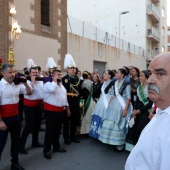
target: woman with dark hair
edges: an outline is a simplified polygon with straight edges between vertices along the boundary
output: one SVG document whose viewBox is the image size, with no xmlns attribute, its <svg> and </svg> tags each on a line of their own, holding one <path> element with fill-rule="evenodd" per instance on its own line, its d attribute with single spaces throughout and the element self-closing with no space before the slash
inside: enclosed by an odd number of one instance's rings
<svg viewBox="0 0 170 170">
<path fill-rule="evenodd" d="M 100 76 L 98 74 L 94 74 L 96 75 L 93 75 L 93 92 L 92 96 L 94 101 L 97 103 L 98 100 L 100 96 L 101 92 L 101 87 Z"/>
<path fill-rule="evenodd" d="M 81 93 L 84 101 L 84 105 L 82 110 L 81 121 L 80 134 L 88 134 L 90 130 L 91 120 L 91 114 L 95 105 L 95 103 L 93 99 L 92 98 L 93 84 L 91 80 L 89 78 L 89 72 L 85 71 L 84 71 L 82 75 L 84 80 L 81 86 L 82 91 Z"/>
<path fill-rule="evenodd" d="M 114 82 L 113 84 L 112 78 L 114 77 L 114 73 L 110 70 L 106 70 L 103 75 L 103 79 L 105 80 L 101 88 L 101 94 L 99 99 L 92 113 L 92 119 L 91 126 L 89 134 L 92 137 L 98 139 L 100 135 L 100 130 L 102 126 L 103 116 L 105 112 L 105 111 L 113 99 L 114 92 L 113 88 Z"/>
<path fill-rule="evenodd" d="M 126 82 L 125 77 L 126 73 L 125 69 L 119 68 L 116 74 L 117 79 L 119 79 L 115 82 L 114 89 L 114 98 L 109 106 L 106 111 L 103 118 L 104 119 L 99 139 L 100 141 L 107 144 L 116 145 L 115 151 L 120 151 L 124 150 L 125 141 L 126 137 L 128 119 L 130 119 L 130 116 L 132 112 L 132 106 L 130 102 L 131 96 L 131 89 L 130 85 Z"/>
<path fill-rule="evenodd" d="M 123 65 L 123 69 L 126 71 L 125 76 L 124 78 L 127 83 L 130 83 L 130 78 L 131 78 L 129 74 L 130 74 L 130 69 L 128 67 L 124 66 Z"/>
<path fill-rule="evenodd" d="M 144 128 L 148 123 L 150 120 L 148 117 L 152 107 L 153 102 L 149 100 L 148 95 L 148 85 L 147 81 L 149 77 L 148 71 L 144 70 L 140 72 L 140 79 L 141 85 L 138 86 L 137 91 L 137 99 L 135 103 L 133 113 L 133 117 L 135 121 L 135 122 L 132 128 L 130 128 L 127 136 L 127 140 L 126 149 L 130 151 L 133 148 L 129 148 L 130 145 L 129 144 L 135 145 L 137 142 L 141 133 Z"/>
<path fill-rule="evenodd" d="M 140 84 L 140 79 L 139 78 L 140 74 L 140 70 L 136 67 L 134 67 L 131 69 L 131 73 L 132 77 L 130 80 L 131 90 L 131 102 L 134 107 L 135 100 L 136 102 L 137 94 L 137 88 Z"/>
</svg>

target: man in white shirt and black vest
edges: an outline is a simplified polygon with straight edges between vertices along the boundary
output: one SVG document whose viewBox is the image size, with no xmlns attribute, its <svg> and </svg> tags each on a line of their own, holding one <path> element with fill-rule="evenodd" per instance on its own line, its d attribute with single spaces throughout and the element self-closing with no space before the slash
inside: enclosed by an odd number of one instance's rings
<svg viewBox="0 0 170 170">
<path fill-rule="evenodd" d="M 1 155 L 6 143 L 9 131 L 11 135 L 11 158 L 12 156 L 11 163 L 12 161 L 11 168 L 13 170 L 24 170 L 24 168 L 20 166 L 18 162 L 19 146 L 20 137 L 21 125 L 21 120 L 19 115 L 18 114 L 18 109 L 19 95 L 22 94 L 28 94 L 28 95 L 32 93 L 32 89 L 31 88 L 26 82 L 25 80 L 24 84 L 24 87 L 19 85 L 15 85 L 13 81 L 15 76 L 16 71 L 14 66 L 10 64 L 4 64 L 2 68 L 2 71 L 3 77 L 0 82 L 0 157 L 1 159 Z"/>
<path fill-rule="evenodd" d="M 54 81 L 45 83 L 44 88 L 44 105 L 45 119 L 46 127 L 44 145 L 44 151 L 43 149 L 44 157 L 47 159 L 51 159 L 51 145 L 53 145 L 53 152 L 66 152 L 66 150 L 60 147 L 60 144 L 59 139 L 63 122 L 64 113 L 64 109 L 66 109 L 68 117 L 69 115 L 70 117 L 70 112 L 68 103 L 67 98 L 67 94 L 66 90 L 62 84 L 61 81 L 62 75 L 60 70 L 54 70 L 52 73 L 52 78 L 53 80 Z"/>
</svg>

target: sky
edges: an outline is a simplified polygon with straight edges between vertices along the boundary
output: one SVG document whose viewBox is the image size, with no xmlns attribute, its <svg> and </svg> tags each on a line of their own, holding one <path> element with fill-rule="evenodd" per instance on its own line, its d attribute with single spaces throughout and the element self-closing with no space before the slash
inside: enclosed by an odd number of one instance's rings
<svg viewBox="0 0 170 170">
<path fill-rule="evenodd" d="M 170 26 L 170 0 L 167 0 L 167 25 Z"/>
</svg>

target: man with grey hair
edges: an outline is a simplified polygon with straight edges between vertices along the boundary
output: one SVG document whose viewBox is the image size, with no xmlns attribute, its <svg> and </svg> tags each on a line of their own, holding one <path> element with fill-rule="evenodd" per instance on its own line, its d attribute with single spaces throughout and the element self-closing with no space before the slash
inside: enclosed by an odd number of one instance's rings
<svg viewBox="0 0 170 170">
<path fill-rule="evenodd" d="M 0 82 L 0 159 L 3 150 L 5 146 L 7 140 L 8 132 L 10 132 L 11 136 L 11 158 L 12 156 L 11 163 L 12 161 L 11 168 L 13 170 L 24 170 L 24 168 L 20 166 L 18 162 L 19 146 L 20 136 L 21 126 L 21 122 L 20 118 L 18 114 L 18 110 L 19 94 L 31 94 L 32 90 L 30 86 L 25 82 L 22 83 L 26 86 L 22 87 L 19 85 L 15 85 L 13 81 L 15 77 L 16 71 L 14 66 L 10 64 L 4 64 L 2 68 L 2 73 L 3 77 Z"/>
<path fill-rule="evenodd" d="M 132 151 L 128 158 L 125 166 L 125 170 L 166 170 L 170 169 L 170 160 L 169 162 L 170 154 L 170 63 L 170 53 L 162 53 L 155 57 L 151 62 L 148 69 L 150 76 L 148 80 L 149 86 L 148 90 L 150 101 L 151 99 L 158 108 L 155 115 L 147 126 L 143 130 L 138 142 Z"/>
</svg>

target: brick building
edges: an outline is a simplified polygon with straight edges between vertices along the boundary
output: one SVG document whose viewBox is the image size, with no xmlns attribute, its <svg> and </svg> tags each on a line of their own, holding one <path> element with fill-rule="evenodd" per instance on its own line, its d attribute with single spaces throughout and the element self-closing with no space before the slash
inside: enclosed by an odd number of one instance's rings
<svg viewBox="0 0 170 170">
<path fill-rule="evenodd" d="M 25 0 L 27 1 L 19 0 L 0 0 L 0 55 L 7 63 L 9 51 L 9 47 L 11 43 L 11 23 L 12 25 L 11 16 L 9 12 L 11 4 L 16 6 L 17 13 L 14 17 L 14 19 L 18 20 L 19 24 L 21 27 L 22 32 L 20 36 L 19 40 L 14 40 L 14 57 L 16 61 L 15 65 L 18 70 L 22 70 L 26 66 L 28 58 L 32 58 L 36 64 L 41 66 L 44 71 L 48 57 L 53 57 L 57 64 L 59 69 L 63 69 L 63 63 L 64 57 L 67 52 L 67 0 Z"/>
</svg>

